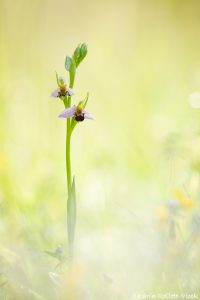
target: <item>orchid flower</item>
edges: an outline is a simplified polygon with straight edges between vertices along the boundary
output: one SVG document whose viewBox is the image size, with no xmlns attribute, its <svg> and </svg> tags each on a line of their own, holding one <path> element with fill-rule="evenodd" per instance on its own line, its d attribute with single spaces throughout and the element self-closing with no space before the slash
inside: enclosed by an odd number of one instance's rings
<svg viewBox="0 0 200 300">
<path fill-rule="evenodd" d="M 61 76 L 59 78 L 57 75 L 57 73 L 56 73 L 58 88 L 54 90 L 51 94 L 51 96 L 56 98 L 60 97 L 59 98 L 67 96 L 67 95 L 70 96 L 74 95 L 74 93 L 73 89 L 67 86 L 65 78 Z"/>
<path fill-rule="evenodd" d="M 77 106 L 75 105 L 71 106 L 71 107 L 66 109 L 60 113 L 59 117 L 68 119 L 69 118 L 74 117 L 77 122 L 80 122 L 84 120 L 85 119 L 93 119 L 93 117 L 90 113 L 85 110 L 83 106 L 83 102 L 81 100 Z"/>
</svg>

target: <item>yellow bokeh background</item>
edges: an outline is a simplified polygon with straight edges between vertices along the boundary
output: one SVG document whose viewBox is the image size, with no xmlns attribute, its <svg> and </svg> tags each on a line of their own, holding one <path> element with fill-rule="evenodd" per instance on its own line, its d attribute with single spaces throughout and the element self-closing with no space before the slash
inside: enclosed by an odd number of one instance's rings
<svg viewBox="0 0 200 300">
<path fill-rule="evenodd" d="M 129 247 L 132 242 L 128 238 L 140 225 L 141 219 L 145 218 L 145 223 L 152 218 L 156 205 L 164 205 L 173 194 L 173 189 L 179 189 L 195 202 L 195 209 L 198 209 L 199 183 L 199 146 L 200 112 L 191 107 L 188 100 L 190 95 L 200 90 L 200 2 L 196 0 L 186 1 L 175 0 L 157 1 L 139 0 L 109 1 L 19 0 L 13 2 L 1 0 L 0 5 L 0 205 L 0 234 L 2 238 L 2 246 L 22 254 L 28 249 L 41 252 L 48 249 L 53 249 L 59 244 L 66 246 L 66 189 L 65 166 L 65 121 L 57 117 L 63 107 L 62 101 L 50 97 L 52 90 L 56 88 L 55 70 L 68 80 L 68 75 L 64 67 L 65 56 L 71 54 L 81 41 L 88 44 L 88 55 L 78 68 L 76 77 L 74 103 L 84 99 L 87 92 L 91 95 L 86 109 L 94 115 L 95 121 L 86 121 L 78 125 L 72 139 L 72 157 L 73 173 L 76 177 L 78 215 L 76 252 L 81 261 L 92 269 L 99 268 L 98 261 L 101 255 L 103 269 L 116 275 L 119 286 L 128 292 L 132 284 L 126 285 L 126 276 L 118 279 L 118 270 L 123 270 L 123 263 L 128 269 L 132 253 Z M 136 286 L 148 277 L 152 269 L 142 266 Z M 137 254 L 133 259 L 133 265 L 137 267 Z M 108 257 L 115 252 L 111 263 Z M 104 299 L 104 295 L 100 295 L 94 299 Z M 96 290 L 100 287 L 94 283 Z"/>
</svg>

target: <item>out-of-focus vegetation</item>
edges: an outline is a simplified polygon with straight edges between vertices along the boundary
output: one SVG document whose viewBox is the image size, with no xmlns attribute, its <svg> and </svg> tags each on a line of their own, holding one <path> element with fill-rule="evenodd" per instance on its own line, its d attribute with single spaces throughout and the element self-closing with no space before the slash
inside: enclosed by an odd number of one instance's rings
<svg viewBox="0 0 200 300">
<path fill-rule="evenodd" d="M 184 1 L 177 0 L 155 1 L 142 0 L 108 1 L 20 0 L 12 2 L 1 0 L 0 5 L 0 234 L 0 299 L 16 300 L 29 299 L 59 299 L 132 300 L 136 293 L 199 293 L 200 256 L 199 252 L 200 218 L 199 204 L 200 196 L 200 112 L 192 108 L 188 101 L 190 94 L 200 90 L 200 4 L 198 0 Z M 65 55 L 72 52 L 77 43 L 87 41 L 89 51 L 86 60 L 81 64 L 75 87 L 75 100 L 80 100 L 90 91 L 88 107 L 95 117 L 95 122 L 84 122 L 79 125 L 73 137 L 72 160 L 77 179 L 78 221 L 76 236 L 76 257 L 73 268 L 69 271 L 66 256 L 66 202 L 65 153 L 65 121 L 58 119 L 58 114 L 63 108 L 61 101 L 52 99 L 49 95 L 56 84 L 55 70 L 61 75 L 67 76 L 64 66 Z"/>
</svg>

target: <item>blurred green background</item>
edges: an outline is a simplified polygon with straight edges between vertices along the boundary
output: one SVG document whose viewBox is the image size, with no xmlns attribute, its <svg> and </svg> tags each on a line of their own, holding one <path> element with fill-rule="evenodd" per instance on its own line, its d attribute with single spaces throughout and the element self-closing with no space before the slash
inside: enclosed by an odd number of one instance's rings
<svg viewBox="0 0 200 300">
<path fill-rule="evenodd" d="M 25 270 L 40 279 L 34 288 L 49 299 L 54 299 L 44 286 L 48 280 L 43 276 L 53 265 L 52 259 L 45 255 L 43 251 L 55 249 L 60 243 L 66 248 L 66 189 L 65 166 L 65 121 L 56 117 L 63 108 L 61 101 L 50 98 L 51 91 L 56 87 L 55 70 L 68 79 L 68 75 L 64 67 L 65 56 L 72 53 L 75 47 L 81 42 L 86 42 L 88 46 L 88 55 L 78 70 L 75 85 L 74 103 L 83 99 L 89 90 L 90 97 L 87 109 L 95 116 L 95 121 L 84 122 L 77 126 L 72 142 L 72 156 L 73 172 L 76 176 L 78 195 L 78 216 L 76 252 L 85 269 L 96 273 L 97 280 L 91 284 L 96 299 L 130 299 L 135 287 L 144 292 L 146 285 L 146 280 L 152 270 L 152 264 L 142 259 L 141 251 L 135 254 L 135 243 L 138 243 L 139 227 L 148 231 L 148 224 L 153 222 L 154 208 L 157 204 L 165 205 L 172 195 L 174 189 L 183 190 L 193 198 L 197 211 L 200 191 L 199 185 L 200 139 L 200 113 L 189 105 L 188 99 L 190 94 L 200 90 L 200 4 L 199 0 L 167 0 L 160 1 L 154 0 L 110 1 L 18 0 L 14 2 L 0 0 L 0 180 L 0 231 L 2 251 L 7 251 L 1 258 L 5 261 L 10 254 L 24 257 Z M 120 292 L 119 298 L 104 295 L 97 275 L 109 272 L 116 278 Z M 149 249 L 149 234 L 147 240 L 141 249 Z M 20 299 L 35 299 L 33 294 Z M 90 299 L 90 297 L 83 293 L 81 299 Z M 143 260 L 143 265 L 138 266 L 138 260 Z M 11 269 L 9 277 L 14 281 Z M 137 279 L 133 280 L 137 268 Z M 90 272 L 86 277 L 92 280 Z M 41 270 L 36 272 L 35 267 Z"/>
</svg>

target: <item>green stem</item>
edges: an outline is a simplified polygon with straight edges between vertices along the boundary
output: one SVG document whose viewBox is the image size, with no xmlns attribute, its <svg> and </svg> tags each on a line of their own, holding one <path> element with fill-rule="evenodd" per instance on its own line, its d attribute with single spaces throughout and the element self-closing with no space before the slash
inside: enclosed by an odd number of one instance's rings
<svg viewBox="0 0 200 300">
<path fill-rule="evenodd" d="M 71 158 L 70 154 L 71 146 L 71 130 L 70 119 L 67 119 L 66 138 L 66 169 L 67 179 L 68 195 L 68 199 L 70 194 L 71 188 Z M 70 105 L 71 99 L 69 99 L 68 102 L 68 108 Z"/>
<path fill-rule="evenodd" d="M 74 232 L 71 231 L 70 221 L 71 217 L 70 214 L 71 212 L 70 207 L 72 199 L 71 200 L 72 184 L 71 165 L 71 133 L 72 135 L 71 120 L 69 119 L 67 119 L 66 126 L 66 167 L 67 187 L 68 192 L 67 201 L 67 221 L 68 241 L 68 254 L 70 265 L 72 262 L 73 257 L 74 241 Z M 65 103 L 65 107 L 68 108 L 71 106 L 71 97 L 67 97 Z"/>
<path fill-rule="evenodd" d="M 69 222 L 70 214 L 70 204 L 71 198 L 70 200 L 71 194 L 72 181 L 71 178 L 71 155 L 70 157 L 71 149 L 71 128 L 70 119 L 67 119 L 66 141 L 66 166 L 67 184 L 68 191 L 67 202 L 67 222 L 68 240 L 68 252 L 69 260 L 71 263 L 73 256 L 73 251 L 74 245 L 73 240 L 74 240 L 72 236 L 71 235 Z"/>
</svg>

